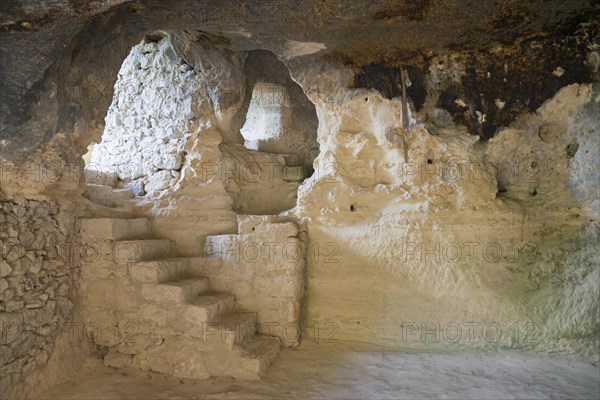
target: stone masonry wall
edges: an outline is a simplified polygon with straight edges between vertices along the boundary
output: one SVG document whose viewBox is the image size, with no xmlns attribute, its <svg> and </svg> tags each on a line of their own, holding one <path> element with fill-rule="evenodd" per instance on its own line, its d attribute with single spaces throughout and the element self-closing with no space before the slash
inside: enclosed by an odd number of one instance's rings
<svg viewBox="0 0 600 400">
<path fill-rule="evenodd" d="M 285 347 L 298 345 L 302 331 L 300 316 L 304 291 L 304 274 L 306 246 L 306 232 L 295 223 L 287 221 L 285 217 L 239 215 L 238 220 L 238 235 L 220 235 L 207 237 L 204 247 L 204 255 L 190 265 L 190 272 L 195 275 L 208 277 L 214 288 L 235 294 L 237 306 L 245 310 L 257 312 L 257 321 L 262 332 L 279 337 Z"/>
<path fill-rule="evenodd" d="M 13 390 L 17 392 L 24 388 L 23 382 L 38 368 L 47 365 L 58 341 L 65 334 L 65 326 L 71 318 L 80 267 L 79 224 L 76 207 L 60 205 L 53 201 L 28 200 L 23 197 L 15 197 L 12 201 L 0 200 L 0 257 L 0 396 L 5 399 Z"/>
<path fill-rule="evenodd" d="M 115 97 L 106 117 L 106 127 L 100 143 L 94 148 L 88 168 L 106 173 L 113 173 L 138 195 L 146 192 L 151 193 L 164 189 L 178 179 L 184 154 L 183 147 L 194 130 L 194 117 L 203 99 L 202 78 L 176 54 L 167 38 L 158 42 L 141 43 L 133 48 L 121 67 L 115 87 Z"/>
</svg>

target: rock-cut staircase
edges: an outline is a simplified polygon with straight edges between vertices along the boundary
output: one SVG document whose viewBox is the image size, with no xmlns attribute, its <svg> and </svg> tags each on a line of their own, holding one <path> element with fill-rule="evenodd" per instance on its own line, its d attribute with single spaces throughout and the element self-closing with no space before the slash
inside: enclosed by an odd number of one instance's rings
<svg viewBox="0 0 600 400">
<path fill-rule="evenodd" d="M 146 219 L 95 218 L 83 220 L 81 230 L 86 250 L 86 258 L 82 271 L 83 313 L 95 331 L 94 342 L 109 349 L 104 358 L 105 364 L 115 367 L 135 366 L 180 377 L 199 379 L 215 376 L 229 376 L 242 379 L 259 379 L 280 351 L 280 339 L 257 332 L 256 312 L 238 309 L 234 294 L 214 291 L 208 278 L 189 276 L 190 263 L 198 262 L 197 258 L 176 258 L 174 243 L 167 240 L 153 239 L 150 222 Z"/>
</svg>

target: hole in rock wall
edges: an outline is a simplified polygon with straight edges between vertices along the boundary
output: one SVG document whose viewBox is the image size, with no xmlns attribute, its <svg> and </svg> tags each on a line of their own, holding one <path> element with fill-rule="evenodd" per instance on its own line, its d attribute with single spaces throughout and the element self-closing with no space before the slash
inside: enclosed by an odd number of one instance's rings
<svg viewBox="0 0 600 400">
<path fill-rule="evenodd" d="M 133 47 L 121 66 L 114 88 L 113 100 L 105 119 L 105 130 L 99 143 L 92 143 L 83 157 L 86 165 L 86 190 L 83 195 L 100 205 L 111 206 L 116 201 L 149 194 L 155 194 L 175 184 L 179 179 L 185 156 L 184 146 L 189 137 L 198 103 L 195 93 L 200 89 L 201 81 L 191 73 L 188 65 L 176 55 L 166 34 L 158 33 L 146 37 L 139 45 Z"/>
<path fill-rule="evenodd" d="M 245 70 L 247 82 L 247 90 L 251 95 L 244 124 L 240 131 L 245 140 L 245 148 L 271 153 L 287 154 L 296 159 L 297 165 L 302 165 L 311 170 L 313 162 L 319 151 L 317 137 L 318 121 L 314 105 L 310 102 L 299 85 L 292 80 L 288 70 L 271 52 L 260 50 L 250 52 L 246 60 Z"/>
<path fill-rule="evenodd" d="M 292 80 L 288 69 L 272 52 L 261 50 L 255 50 L 248 53 L 245 59 L 244 73 L 245 85 L 245 98 L 238 114 L 241 118 L 239 133 L 243 138 L 244 144 L 242 148 L 234 146 L 222 146 L 226 158 L 236 160 L 246 160 L 241 163 L 228 163 L 228 170 L 236 169 L 234 165 L 241 165 L 247 172 L 233 184 L 226 186 L 234 201 L 233 208 L 239 214 L 273 215 L 290 209 L 296 206 L 298 189 L 303 180 L 313 174 L 313 162 L 319 151 L 317 139 L 318 121 L 314 105 L 308 100 L 301 87 Z"/>
</svg>

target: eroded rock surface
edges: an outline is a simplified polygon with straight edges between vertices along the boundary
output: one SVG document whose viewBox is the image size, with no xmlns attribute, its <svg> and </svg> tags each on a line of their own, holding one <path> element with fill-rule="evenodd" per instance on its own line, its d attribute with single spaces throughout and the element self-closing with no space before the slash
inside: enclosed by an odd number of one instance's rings
<svg viewBox="0 0 600 400">
<path fill-rule="evenodd" d="M 73 371 L 73 362 L 84 355 L 85 351 L 73 351 L 65 353 L 65 343 L 82 347 L 81 332 L 69 329 L 75 300 L 78 292 L 78 282 L 82 260 L 82 245 L 78 232 L 82 210 L 67 204 L 50 201 L 29 200 L 19 195 L 11 200 L 1 199 L 0 204 L 1 239 L 0 282 L 0 322 L 1 330 L 0 353 L 0 393 L 6 397 L 15 386 L 20 394 L 31 388 L 18 386 L 23 376 L 31 376 L 36 380 L 36 370 L 50 365 L 58 369 L 52 375 Z M 47 363 L 52 354 L 69 354 L 73 361 Z"/>
<path fill-rule="evenodd" d="M 222 273 L 202 263 L 194 268 L 222 289 L 235 293 L 242 307 L 255 310 L 258 323 L 293 323 L 307 340 L 358 341 L 400 347 L 459 349 L 525 349 L 598 355 L 598 254 L 599 42 L 598 6 L 586 0 L 516 3 L 510 0 L 478 4 L 442 1 L 304 2 L 132 1 L 105 1 L 91 3 L 3 1 L 0 33 L 2 86 L 0 140 L 2 211 L 0 286 L 2 317 L 11 329 L 22 321 L 27 328 L 17 344 L 0 343 L 2 397 L 19 397 L 63 380 L 91 350 L 88 341 L 102 345 L 94 353 L 112 367 L 137 366 L 178 376 L 199 377 L 249 369 L 257 377 L 276 352 L 248 362 L 234 342 L 226 364 L 218 365 L 218 353 L 201 355 L 184 351 L 197 345 L 184 321 L 172 317 L 186 308 L 162 311 L 172 300 L 168 289 L 162 303 L 145 297 L 127 262 L 115 262 L 116 248 L 112 245 L 86 255 L 81 263 L 74 262 L 56 243 L 77 242 L 82 217 L 149 218 L 153 228 L 139 249 L 144 256 L 202 256 L 205 245 L 221 240 L 235 246 L 251 241 L 270 246 L 296 243 L 307 257 L 278 269 L 281 257 L 264 264 L 226 256 Z M 145 331 L 137 344 L 100 334 L 96 328 L 107 324 L 128 336 L 114 316 L 138 317 L 133 303 L 144 308 Z M 84 321 L 86 335 L 74 345 L 27 325 L 26 314 L 51 332 L 59 331 L 59 318 Z M 158 326 L 174 340 L 166 345 L 152 331 Z M 96 144 L 86 171 L 82 157 L 92 142 Z M 180 271 L 175 261 L 152 271 Z M 100 269 L 93 268 L 94 253 L 107 259 Z M 86 296 L 79 296 L 78 285 L 83 282 Z"/>
</svg>

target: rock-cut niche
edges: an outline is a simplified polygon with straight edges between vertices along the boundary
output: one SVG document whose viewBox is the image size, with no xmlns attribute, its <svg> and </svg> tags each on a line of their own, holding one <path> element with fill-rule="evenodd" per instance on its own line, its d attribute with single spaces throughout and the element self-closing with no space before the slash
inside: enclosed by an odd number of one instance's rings
<svg viewBox="0 0 600 400">
<path fill-rule="evenodd" d="M 250 52 L 246 60 L 245 70 L 248 93 L 252 93 L 247 99 L 247 111 L 246 120 L 240 131 L 245 140 L 245 148 L 271 153 L 280 153 L 296 155 L 300 164 L 305 166 L 310 170 L 319 150 L 317 139 L 318 120 L 314 106 L 308 99 L 299 85 L 291 79 L 288 69 L 271 52 L 259 50 Z"/>
</svg>

